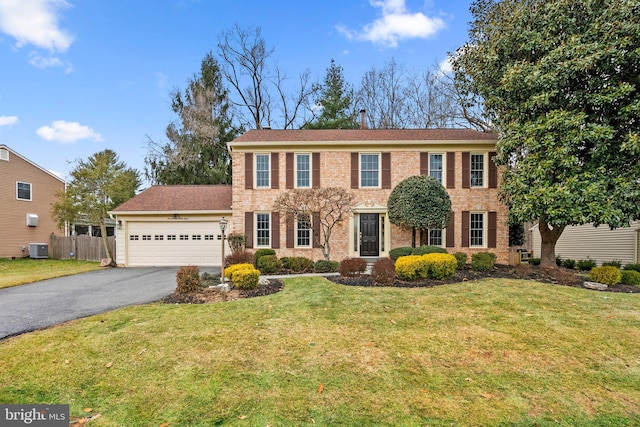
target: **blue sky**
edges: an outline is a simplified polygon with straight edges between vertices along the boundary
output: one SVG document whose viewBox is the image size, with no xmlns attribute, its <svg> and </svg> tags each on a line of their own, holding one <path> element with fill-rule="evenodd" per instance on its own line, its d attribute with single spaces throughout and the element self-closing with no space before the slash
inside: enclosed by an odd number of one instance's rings
<svg viewBox="0 0 640 427">
<path fill-rule="evenodd" d="M 143 172 L 148 136 L 157 141 L 163 140 L 166 126 L 176 118 L 171 111 L 169 93 L 173 88 L 184 89 L 188 79 L 196 73 L 205 54 L 216 49 L 219 34 L 237 24 L 243 28 L 259 26 L 268 45 L 275 49 L 273 58 L 291 78 L 309 68 L 313 81 L 321 81 L 332 58 L 343 67 L 346 79 L 357 87 L 364 73 L 374 67 L 379 68 L 392 59 L 407 69 L 425 70 L 444 61 L 447 54 L 466 42 L 470 0 L 325 0 L 312 2 L 284 0 L 226 0 L 0 0 L 0 141 L 37 164 L 65 178 L 74 167 L 70 162 L 108 148 L 115 150 L 126 164 Z"/>
</svg>

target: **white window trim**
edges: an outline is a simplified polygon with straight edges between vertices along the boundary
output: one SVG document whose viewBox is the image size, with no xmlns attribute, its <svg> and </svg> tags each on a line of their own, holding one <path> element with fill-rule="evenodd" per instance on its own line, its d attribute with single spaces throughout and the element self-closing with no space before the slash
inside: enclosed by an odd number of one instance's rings
<svg viewBox="0 0 640 427">
<path fill-rule="evenodd" d="M 9 151 L 5 149 L 0 149 L 0 160 L 7 161 L 7 163 L 10 159 L 9 158 Z"/>
<path fill-rule="evenodd" d="M 359 166 L 358 171 L 359 177 L 359 189 L 378 189 L 382 188 L 381 185 L 381 162 L 382 152 L 360 152 L 359 155 Z M 378 155 L 378 169 L 377 178 L 378 186 L 362 186 L 362 155 Z"/>
<path fill-rule="evenodd" d="M 488 219 L 488 211 L 469 211 L 469 248 L 487 248 L 487 244 L 488 230 L 487 231 L 488 223 L 487 225 Z M 483 245 L 472 245 L 471 240 L 472 239 L 471 232 L 472 230 L 471 225 L 472 215 L 481 213 L 483 216 L 482 228 L 483 227 L 482 233 L 482 237 Z"/>
<path fill-rule="evenodd" d="M 257 152 L 259 153 L 254 153 L 253 161 L 253 165 L 254 177 L 253 175 L 254 187 L 256 189 L 271 189 L 271 166 L 272 168 L 271 161 L 271 153 L 261 152 Z M 258 186 L 258 178 L 257 160 L 258 156 L 266 156 L 268 160 L 268 165 L 267 169 L 268 177 L 268 184 L 265 186 Z"/>
<path fill-rule="evenodd" d="M 313 161 L 312 157 L 313 157 L 311 153 L 303 152 L 295 152 L 294 155 L 294 188 L 298 188 L 305 189 L 312 188 L 313 182 L 312 184 L 313 176 Z M 309 186 L 298 186 L 298 155 L 307 155 L 309 158 Z"/>
<path fill-rule="evenodd" d="M 446 152 L 429 152 L 428 155 L 429 155 L 428 160 L 428 175 L 431 176 L 431 155 L 441 155 L 442 157 L 442 169 L 441 171 L 442 175 L 442 179 L 441 183 L 444 187 L 446 183 L 446 161 L 447 155 L 446 157 Z"/>
<path fill-rule="evenodd" d="M 297 248 L 308 249 L 313 247 L 313 238 L 314 240 L 313 229 L 312 218 L 310 214 L 309 217 L 309 244 L 307 245 L 299 245 L 298 242 L 298 226 L 299 222 L 297 217 L 295 218 L 294 229 L 295 234 L 294 239 L 294 247 Z"/>
<path fill-rule="evenodd" d="M 259 248 L 271 248 L 272 238 L 272 216 L 270 212 L 257 211 L 259 212 L 254 212 L 254 240 L 255 244 L 254 247 Z M 260 245 L 258 242 L 258 215 L 264 215 L 268 215 L 269 221 L 268 230 L 269 240 L 267 245 Z"/>
<path fill-rule="evenodd" d="M 487 160 L 488 154 L 487 152 L 471 152 L 469 158 L 469 181 L 470 179 L 469 186 L 471 188 L 488 188 L 488 164 Z M 483 186 L 476 186 L 472 185 L 471 175 L 472 171 L 471 167 L 472 163 L 472 157 L 475 155 L 483 155 Z"/>
<path fill-rule="evenodd" d="M 16 181 L 16 200 L 25 201 L 33 201 L 33 187 L 32 183 L 25 182 L 21 181 Z M 18 195 L 18 188 L 19 184 L 25 184 L 29 185 L 29 199 L 19 198 Z"/>
</svg>

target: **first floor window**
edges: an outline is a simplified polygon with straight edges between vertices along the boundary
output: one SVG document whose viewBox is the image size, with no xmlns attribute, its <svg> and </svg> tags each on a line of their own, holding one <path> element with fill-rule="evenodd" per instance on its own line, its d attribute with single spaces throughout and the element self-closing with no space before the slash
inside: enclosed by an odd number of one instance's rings
<svg viewBox="0 0 640 427">
<path fill-rule="evenodd" d="M 430 230 L 429 231 L 429 245 L 436 246 L 443 246 L 442 231 L 442 229 L 432 229 Z"/>
<path fill-rule="evenodd" d="M 484 247 L 484 213 L 470 213 L 470 246 L 474 247 Z"/>
<path fill-rule="evenodd" d="M 30 201 L 32 200 L 31 193 L 31 183 L 17 182 L 17 190 L 16 188 L 17 194 L 17 199 L 20 200 L 25 200 Z"/>
<path fill-rule="evenodd" d="M 296 245 L 298 247 L 310 247 L 312 234 L 311 225 L 309 215 L 300 215 L 296 223 L 297 236 Z"/>
<path fill-rule="evenodd" d="M 270 247 L 270 214 L 266 213 L 257 213 L 256 216 L 256 246 L 263 247 Z"/>
</svg>

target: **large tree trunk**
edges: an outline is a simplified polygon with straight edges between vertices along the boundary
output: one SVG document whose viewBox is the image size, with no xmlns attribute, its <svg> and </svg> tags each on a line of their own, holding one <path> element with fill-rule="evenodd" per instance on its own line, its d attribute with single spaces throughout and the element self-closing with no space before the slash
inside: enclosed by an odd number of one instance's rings
<svg viewBox="0 0 640 427">
<path fill-rule="evenodd" d="M 557 268 L 555 250 L 556 244 L 564 229 L 564 227 L 557 227 L 553 228 L 547 223 L 541 220 L 539 223 L 539 229 L 541 237 L 541 251 L 540 255 L 541 261 L 540 266 L 548 268 Z"/>
</svg>

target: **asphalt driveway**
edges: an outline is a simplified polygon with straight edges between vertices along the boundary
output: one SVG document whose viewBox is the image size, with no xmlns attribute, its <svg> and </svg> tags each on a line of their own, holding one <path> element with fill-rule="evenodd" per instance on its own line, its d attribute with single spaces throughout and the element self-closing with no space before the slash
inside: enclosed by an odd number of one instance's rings
<svg viewBox="0 0 640 427">
<path fill-rule="evenodd" d="M 142 267 L 138 268 L 114 268 L 47 280 L 10 288 L 0 289 L 0 339 L 51 326 L 74 319 L 92 315 L 127 306 L 152 302 L 161 299 L 174 291 L 176 287 L 176 274 L 178 267 Z M 207 268 L 207 272 L 220 273 L 212 268 Z"/>
</svg>

